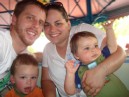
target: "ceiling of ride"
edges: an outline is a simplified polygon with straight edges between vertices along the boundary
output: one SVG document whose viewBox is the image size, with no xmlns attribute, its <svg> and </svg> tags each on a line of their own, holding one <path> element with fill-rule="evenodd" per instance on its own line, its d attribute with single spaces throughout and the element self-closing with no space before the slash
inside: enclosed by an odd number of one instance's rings
<svg viewBox="0 0 129 97">
<path fill-rule="evenodd" d="M 51 2 L 58 1 L 62 2 L 68 14 L 70 19 L 75 21 L 76 22 L 78 20 L 82 22 L 88 22 L 92 23 L 95 19 L 96 18 L 99 16 L 104 15 L 108 15 L 109 18 L 113 18 L 126 15 L 129 15 L 129 0 L 38 0 L 46 3 L 47 2 Z M 17 0 L 0 0 L 0 27 L 5 27 L 9 25 L 10 25 L 11 19 L 12 14 L 16 4 L 19 1 Z M 91 20 L 89 21 L 85 21 L 86 20 Z M 93 17 L 94 16 L 96 17 Z"/>
</svg>

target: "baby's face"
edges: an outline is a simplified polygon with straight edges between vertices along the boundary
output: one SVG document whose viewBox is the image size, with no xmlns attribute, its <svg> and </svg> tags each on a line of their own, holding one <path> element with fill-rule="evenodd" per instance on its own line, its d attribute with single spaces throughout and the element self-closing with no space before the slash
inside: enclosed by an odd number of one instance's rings
<svg viewBox="0 0 129 97">
<path fill-rule="evenodd" d="M 38 66 L 28 65 L 19 65 L 21 66 L 17 66 L 16 69 L 15 75 L 13 76 L 14 82 L 18 91 L 23 93 L 24 94 L 28 94 L 36 87 L 38 76 Z"/>
<path fill-rule="evenodd" d="M 77 59 L 84 63 L 84 64 L 88 64 L 95 60 L 101 55 L 101 51 L 99 47 L 98 46 L 98 42 L 96 38 L 94 37 L 85 37 L 87 38 L 83 37 L 82 38 L 81 37 L 77 43 L 78 47 L 78 49 L 75 55 L 76 59 Z"/>
</svg>

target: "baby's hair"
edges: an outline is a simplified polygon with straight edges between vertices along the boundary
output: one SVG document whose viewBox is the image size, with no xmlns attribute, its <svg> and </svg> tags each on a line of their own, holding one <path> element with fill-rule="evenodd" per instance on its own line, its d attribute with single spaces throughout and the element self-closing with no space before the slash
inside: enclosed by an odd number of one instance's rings
<svg viewBox="0 0 129 97">
<path fill-rule="evenodd" d="M 77 51 L 78 49 L 78 47 L 77 43 L 80 38 L 85 37 L 85 38 L 90 37 L 95 37 L 96 39 L 96 37 L 93 33 L 86 31 L 80 31 L 82 32 L 77 32 L 77 33 L 73 35 L 73 38 L 72 36 L 70 43 L 71 51 L 74 55 Z"/>
</svg>

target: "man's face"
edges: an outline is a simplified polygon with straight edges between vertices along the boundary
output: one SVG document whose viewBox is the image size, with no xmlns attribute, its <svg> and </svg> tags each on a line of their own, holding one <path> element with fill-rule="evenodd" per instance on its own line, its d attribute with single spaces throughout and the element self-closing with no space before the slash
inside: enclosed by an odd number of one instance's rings
<svg viewBox="0 0 129 97">
<path fill-rule="evenodd" d="M 18 38 L 16 38 L 18 42 L 19 43 L 24 46 L 32 45 L 34 42 L 40 35 L 43 30 L 44 26 L 45 18 L 46 20 L 46 15 L 45 11 L 38 7 L 39 6 L 33 5 L 28 5 L 25 9 L 18 17 L 14 16 L 13 15 L 12 21 L 13 19 L 12 24 L 14 26 L 14 30 L 15 36 L 13 36 Z"/>
</svg>

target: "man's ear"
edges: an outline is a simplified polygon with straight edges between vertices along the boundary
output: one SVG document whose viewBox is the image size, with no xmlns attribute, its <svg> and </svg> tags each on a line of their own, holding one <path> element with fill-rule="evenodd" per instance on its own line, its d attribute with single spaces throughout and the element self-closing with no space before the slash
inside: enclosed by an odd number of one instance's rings
<svg viewBox="0 0 129 97">
<path fill-rule="evenodd" d="M 14 76 L 12 75 L 11 74 L 10 79 L 11 83 L 14 84 L 15 82 Z"/>
<path fill-rule="evenodd" d="M 16 25 L 17 18 L 14 14 L 12 17 L 12 25 Z"/>
</svg>

